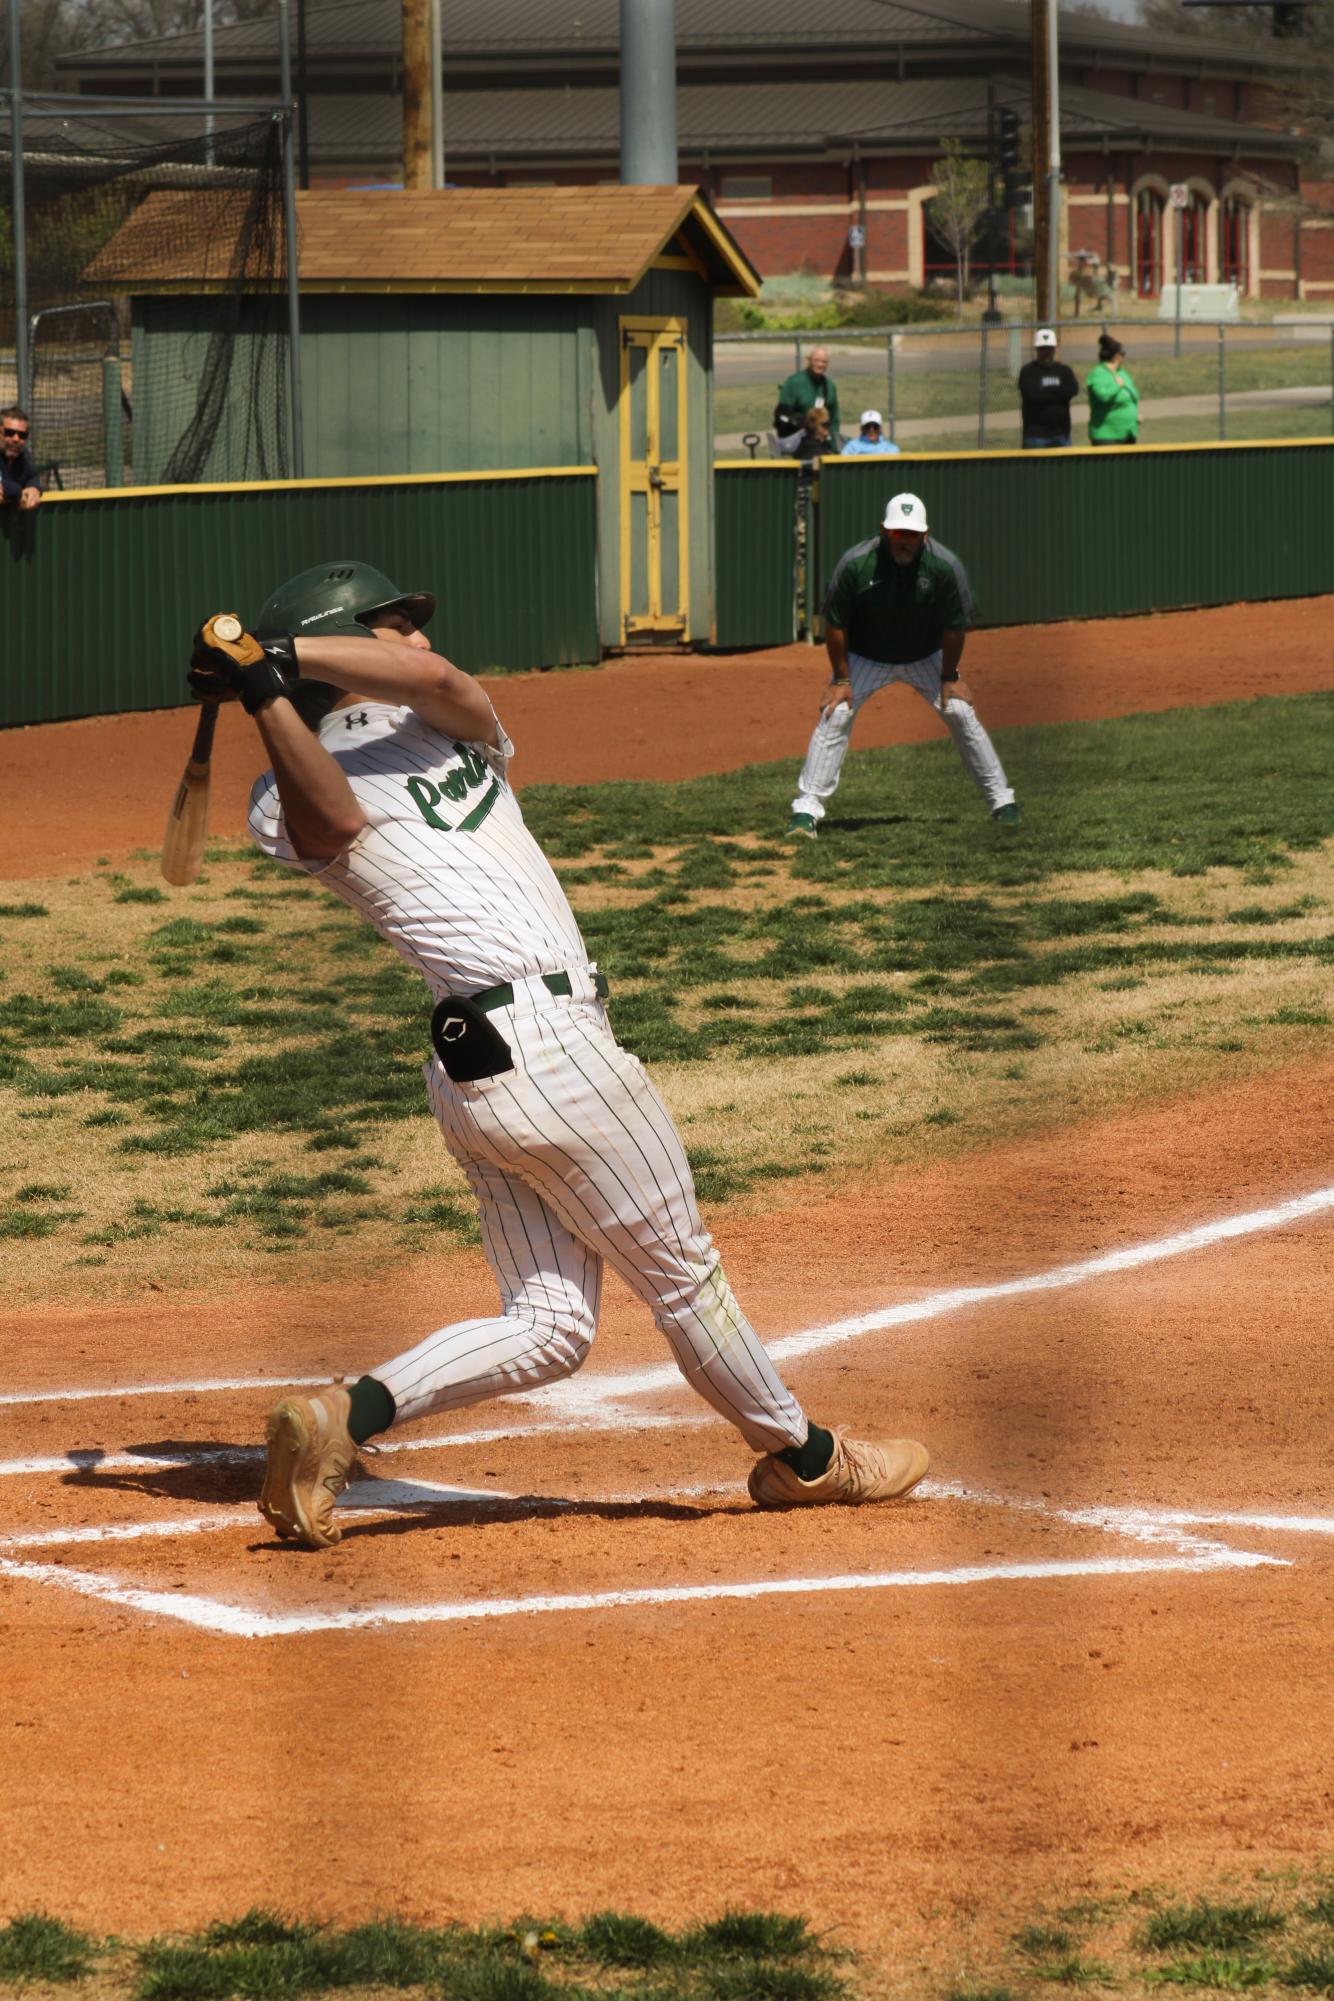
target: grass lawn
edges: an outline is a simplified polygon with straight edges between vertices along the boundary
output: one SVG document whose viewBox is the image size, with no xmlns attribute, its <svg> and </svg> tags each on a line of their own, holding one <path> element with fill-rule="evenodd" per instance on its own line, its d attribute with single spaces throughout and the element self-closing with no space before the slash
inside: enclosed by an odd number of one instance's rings
<svg viewBox="0 0 1334 2001">
<path fill-rule="evenodd" d="M 507 1926 L 429 1928 L 382 1917 L 342 1930 L 259 1908 L 188 1934 L 136 1941 L 96 1937 L 49 1916 L 23 1913 L 0 1928 L 0 1997 L 81 1992 L 96 2001 L 284 2001 L 342 1992 L 370 2001 L 408 1994 L 435 2001 L 863 2001 L 1033 2001 L 1057 1988 L 1113 1989 L 1128 2001 L 1149 2001 L 1169 1987 L 1199 1994 L 1246 1991 L 1264 2001 L 1334 1993 L 1334 1891 L 1327 1876 L 1315 1871 L 1257 1869 L 1248 1880 L 1229 1879 L 1190 1899 L 1160 1883 L 1034 1912 L 1014 1931 L 976 1927 L 965 1949 L 945 1940 L 935 1958 L 952 1973 L 887 1958 L 872 1966 L 797 1915 L 739 1910 L 672 1932 L 638 1915 L 605 1910 L 577 1920 L 524 1916 Z"/>
<path fill-rule="evenodd" d="M 654 1067 L 692 1152 L 701 1199 L 770 1205 L 803 1176 L 860 1177 L 1299 1055 L 1329 1039 L 1334 890 L 1334 797 L 1327 779 L 1334 696 L 1313 695 L 1002 733 L 1003 754 L 1026 815 L 1017 831 L 988 820 L 948 741 L 854 754 L 819 842 L 784 839 L 798 759 L 687 783 L 530 789 L 524 810 L 567 885 L 591 951 L 611 979 L 616 1033 Z M 475 1235 L 472 1203 L 426 1112 L 420 1067 L 428 1047 L 426 991 L 369 929 L 303 877 L 246 851 L 216 851 L 198 885 L 166 895 L 147 856 L 134 870 L 10 887 L 0 904 L 0 1281 L 17 1297 L 171 1277 L 207 1242 L 211 1268 L 252 1276 L 318 1240 L 323 1263 L 372 1261 Z"/>
</svg>

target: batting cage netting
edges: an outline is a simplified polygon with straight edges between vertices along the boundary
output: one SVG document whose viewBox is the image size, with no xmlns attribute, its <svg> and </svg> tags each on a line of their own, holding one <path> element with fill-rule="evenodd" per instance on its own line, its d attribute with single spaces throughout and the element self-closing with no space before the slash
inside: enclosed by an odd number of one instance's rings
<svg viewBox="0 0 1334 2001">
<path fill-rule="evenodd" d="M 212 132 L 197 118 L 139 120 L 45 111 L 34 101 L 24 112 L 23 165 L 33 449 L 50 485 L 66 488 L 279 478 L 291 471 L 282 118 L 216 119 Z M 16 306 L 11 210 L 7 200 L 0 221 L 0 397 L 11 400 Z M 8 191 L 12 160 L 9 132 L 0 133 L 0 182 Z"/>
</svg>

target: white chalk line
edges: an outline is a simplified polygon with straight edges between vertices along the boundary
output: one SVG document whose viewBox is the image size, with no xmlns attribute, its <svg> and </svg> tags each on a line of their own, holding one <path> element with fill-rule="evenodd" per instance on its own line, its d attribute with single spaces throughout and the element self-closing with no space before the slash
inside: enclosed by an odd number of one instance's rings
<svg viewBox="0 0 1334 2001">
<path fill-rule="evenodd" d="M 814 1577 L 470 1601 L 448 1601 L 302 1614 L 275 1614 L 182 1592 L 161 1592 L 126 1586 L 98 1574 L 0 1557 L 0 1576 L 41 1583 L 150 1615 L 165 1616 L 206 1631 L 239 1638 L 265 1638 L 413 1625 L 454 1623 L 546 1614 L 646 1608 L 707 1602 L 1024 1581 L 1199 1572 L 1273 1565 L 1279 1559 L 1219 1548 L 1208 1555 L 1153 1558 L 1081 1559 L 827 1577 Z"/>
<path fill-rule="evenodd" d="M 231 1637 L 258 1638 L 414 1624 L 434 1624 L 570 1611 L 597 1611 L 777 1595 L 1156 1573 L 1184 1574 L 1257 1567 L 1291 1567 L 1286 1560 L 1182 1534 L 1181 1527 L 1218 1520 L 1215 1516 L 1113 1507 L 1067 1510 L 1034 1497 L 1009 1496 L 936 1479 L 918 1489 L 919 1498 L 951 1499 L 1038 1514 L 1095 1530 L 1168 1545 L 1171 1554 L 1159 1557 L 1078 1559 L 956 1567 L 833 1578 L 803 1578 L 474 1601 L 445 1600 L 416 1606 L 393 1605 L 346 1612 L 278 1614 L 197 1594 L 159 1591 L 125 1584 L 113 1577 L 0 1556 L 0 1576 L 46 1585 Z M 0 1541 L 0 1549 L 33 1548 L 186 1536 L 228 1530 L 256 1533 L 252 1519 L 232 1513 L 176 1520 L 26 1532 Z M 446 1507 L 460 1502 L 502 1504 L 523 1498 L 547 1505 L 578 1507 L 580 1502 L 556 1497 L 521 1497 L 414 1483 L 355 1482 L 342 1500 L 349 1516 L 371 1516 L 402 1507 Z M 693 1485 L 653 1491 L 647 1495 L 585 1497 L 585 1505 L 663 1501 L 742 1492 L 740 1483 L 723 1487 Z M 1266 1525 L 1279 1521 L 1310 1528 L 1310 1518 L 1263 1518 Z M 1324 1532 L 1334 1532 L 1334 1523 L 1315 1518 Z"/>
<path fill-rule="evenodd" d="M 714 1417 L 688 1413 L 681 1416 L 619 1411 L 610 1403 L 594 1416 L 579 1415 L 569 1422 L 555 1421 L 484 1429 L 438 1436 L 378 1439 L 367 1451 L 370 1456 L 459 1448 L 581 1431 L 633 1431 L 696 1428 L 719 1422 Z M 97 1448 L 74 1448 L 64 1454 L 0 1461 L 0 1477 L 49 1474 L 93 1476 L 109 1471 L 187 1468 L 191 1466 L 261 1464 L 266 1457 L 264 1447 L 219 1445 L 180 1450 L 148 1448 L 110 1453 Z"/>
<path fill-rule="evenodd" d="M 1069 1522 L 1118 1531 L 1146 1541 L 1165 1540 L 1180 1545 L 1173 1557 L 974 1567 L 953 1571 L 888 1573 L 875 1578 L 770 1581 L 755 1585 L 674 1587 L 663 1591 L 584 1594 L 561 1598 L 487 1601 L 479 1605 L 446 1604 L 300 1616 L 266 1614 L 184 1594 L 146 1592 L 94 1574 L 0 1558 L 0 1575 L 22 1576 L 221 1631 L 261 1634 L 507 1616 L 519 1612 L 676 1603 L 711 1597 L 750 1597 L 787 1592 L 864 1589 L 1037 1577 L 1126 1574 L 1130 1570 L 1197 1570 L 1277 1564 L 1279 1559 L 1171 1535 L 1171 1529 L 1201 1524 L 1283 1528 L 1303 1518 L 1198 1516 L 1179 1511 L 1055 1510 Z M 912 1324 L 1004 1298 L 1063 1288 L 1171 1258 L 1261 1230 L 1277 1228 L 1334 1207 L 1334 1189 L 1323 1189 L 1261 1211 L 1227 1218 L 1159 1240 L 996 1285 L 960 1288 L 807 1331 L 773 1343 L 770 1351 L 781 1361 L 893 1326 Z M 396 1440 L 388 1449 L 398 1451 L 493 1442 L 538 1430 L 582 1428 L 598 1421 L 624 1428 L 653 1428 L 679 1420 L 613 1411 L 611 1400 L 680 1385 L 674 1366 L 661 1366 L 527 1393 L 522 1402 L 541 1404 L 555 1395 L 582 1405 L 572 1424 L 498 1429 L 437 1439 Z M 174 1457 L 163 1454 L 75 1452 L 56 1459 L 0 1463 L 0 1473 L 116 1469 L 257 1460 L 260 1449 L 221 1447 Z M 201 1393 L 192 1385 L 140 1385 L 131 1394 Z M 220 1388 L 274 1388 L 272 1380 L 227 1380 Z M 11 1397 L 6 1402 L 58 1401 L 58 1392 Z M 72 1393 L 81 1401 L 99 1393 Z"/>
<path fill-rule="evenodd" d="M 1063 1289 L 1185 1255 L 1241 1237 L 1278 1228 L 1334 1209 L 1334 1187 L 1326 1187 L 1266 1208 L 1225 1217 L 1182 1232 L 1012 1280 L 948 1290 L 790 1335 L 765 1344 L 776 1361 L 791 1360 L 869 1333 L 930 1320 L 996 1301 Z M 553 1400 L 595 1409 L 609 1399 L 649 1393 L 681 1383 L 674 1364 L 659 1364 L 647 1369 L 589 1378 L 579 1376 L 512 1398 L 542 1408 Z M 0 1401 L 9 1404 L 86 1400 L 131 1395 L 197 1394 L 210 1389 L 269 1390 L 308 1385 L 319 1378 L 284 1384 L 266 1379 L 234 1379 L 205 1383 L 168 1383 L 99 1390 L 82 1389 L 7 1394 Z"/>
<path fill-rule="evenodd" d="M 1205 1249 L 1235 1238 L 1280 1227 L 1334 1209 L 1334 1187 L 1327 1187 L 1262 1210 L 1225 1218 L 1173 1235 L 1017 1279 L 930 1294 L 921 1299 L 851 1317 L 766 1343 L 772 1358 L 782 1363 L 867 1334 L 926 1321 L 997 1301 L 1064 1289 Z M 563 1396 L 587 1408 L 607 1396 L 621 1397 L 661 1390 L 679 1379 L 673 1365 L 660 1365 L 590 1382 L 580 1377 L 528 1393 L 527 1401 L 541 1405 Z"/>
<path fill-rule="evenodd" d="M 1205 1552 L 1224 1547 L 1214 1541 L 1184 1536 L 1180 1530 L 1206 1526 L 1334 1536 L 1334 1517 L 1153 1509 L 1112 1505 L 1065 1508 L 1034 1497 L 1009 1495 L 949 1480 L 927 1479 L 916 1490 L 919 1500 L 949 1500 L 1028 1513 L 1142 1541 L 1165 1541 L 1183 1552 Z M 498 1507 L 527 1502 L 543 1509 L 649 1506 L 710 1498 L 737 1499 L 747 1490 L 743 1481 L 714 1481 L 575 1497 L 470 1488 L 436 1482 L 365 1479 L 352 1482 L 336 1504 L 341 1518 L 360 1518 L 407 1510 L 420 1511 L 492 1504 Z M 247 1503 L 206 1514 L 117 1524 L 70 1525 L 0 1534 L 0 1551 L 168 1539 L 222 1531 L 259 1533 Z"/>
<path fill-rule="evenodd" d="M 328 1377 L 296 1377 L 279 1379 L 239 1378 L 220 1378 L 171 1383 L 6 1393 L 0 1394 L 0 1406 L 91 1401 L 166 1394 L 176 1395 L 213 1393 L 227 1391 L 269 1390 L 277 1392 L 296 1387 L 315 1387 L 327 1382 Z"/>
</svg>

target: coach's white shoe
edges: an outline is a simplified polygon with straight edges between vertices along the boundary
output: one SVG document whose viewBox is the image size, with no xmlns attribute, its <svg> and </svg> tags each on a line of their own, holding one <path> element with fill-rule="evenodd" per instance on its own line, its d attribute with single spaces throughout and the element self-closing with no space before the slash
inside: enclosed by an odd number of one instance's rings
<svg viewBox="0 0 1334 2001">
<path fill-rule="evenodd" d="M 761 1508 L 808 1504 L 849 1504 L 902 1498 L 922 1479 L 930 1465 L 929 1454 L 923 1445 L 911 1439 L 896 1439 L 877 1444 L 853 1440 L 842 1430 L 834 1429 L 834 1453 L 827 1471 L 815 1480 L 803 1481 L 784 1460 L 776 1455 L 765 1455 L 752 1470 L 747 1486 L 752 1499 Z"/>
<path fill-rule="evenodd" d="M 348 1483 L 358 1450 L 348 1430 L 351 1393 L 340 1381 L 311 1396 L 292 1395 L 277 1402 L 267 1422 L 267 1469 L 258 1509 L 281 1537 L 295 1539 L 311 1549 L 329 1548 L 341 1540 L 341 1529 L 334 1519 L 334 1505 Z"/>
</svg>

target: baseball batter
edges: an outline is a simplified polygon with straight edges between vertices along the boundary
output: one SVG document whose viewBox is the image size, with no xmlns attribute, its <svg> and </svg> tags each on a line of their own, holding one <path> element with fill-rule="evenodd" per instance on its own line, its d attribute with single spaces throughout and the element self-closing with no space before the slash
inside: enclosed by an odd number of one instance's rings
<svg viewBox="0 0 1334 2001">
<path fill-rule="evenodd" d="M 958 675 L 966 628 L 973 618 L 973 601 L 962 561 L 933 538 L 929 545 L 925 505 L 912 493 L 899 493 L 889 501 L 879 535 L 846 551 L 835 569 L 825 601 L 826 644 L 831 673 L 792 807 L 789 834 L 816 839 L 827 801 L 836 791 L 856 714 L 872 693 L 896 680 L 910 684 L 942 718 L 995 820 L 1017 825 L 1019 809 L 991 740 L 977 715 L 970 690 Z"/>
<path fill-rule="evenodd" d="M 758 1506 L 893 1499 L 908 1493 L 928 1468 L 927 1450 L 911 1439 L 872 1445 L 813 1424 L 784 1383 L 738 1305 L 698 1214 L 685 1148 L 640 1062 L 615 1041 L 602 1000 L 606 993 L 554 871 L 527 829 L 507 776 L 512 747 L 480 686 L 431 649 L 422 629 L 435 607 L 430 593 L 405 594 L 365 563 L 320 564 L 285 584 L 267 602 L 255 629 L 264 656 L 250 667 L 197 639 L 191 683 L 203 697 L 238 696 L 255 720 L 273 768 L 255 783 L 248 817 L 253 837 L 269 855 L 308 872 L 364 916 L 423 978 L 435 1003 L 426 1084 L 432 1111 L 479 1204 L 483 1244 L 501 1293 L 498 1312 L 438 1327 L 355 1383 L 283 1398 L 270 1413 L 261 1512 L 281 1535 L 319 1549 L 340 1541 L 334 1508 L 361 1443 L 391 1427 L 551 1382 L 579 1368 L 596 1333 L 603 1264 L 610 1263 L 649 1306 L 685 1379 L 760 1455 L 748 1485 Z"/>
</svg>

